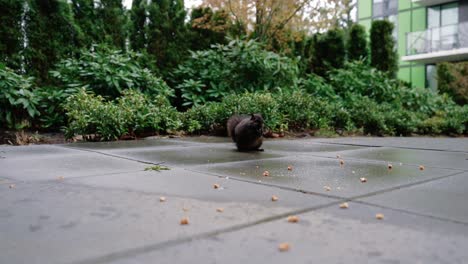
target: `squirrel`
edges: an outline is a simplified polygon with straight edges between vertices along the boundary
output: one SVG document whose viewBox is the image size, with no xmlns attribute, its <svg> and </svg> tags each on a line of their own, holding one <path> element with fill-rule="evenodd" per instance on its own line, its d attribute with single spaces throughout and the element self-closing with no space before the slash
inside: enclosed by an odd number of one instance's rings
<svg viewBox="0 0 468 264">
<path fill-rule="evenodd" d="M 228 134 L 232 139 L 235 143 L 239 151 L 265 151 L 259 147 L 263 144 L 263 128 L 264 120 L 260 114 L 252 114 L 249 116 L 243 116 L 235 115 L 229 118 L 227 122 L 227 126 Z"/>
</svg>

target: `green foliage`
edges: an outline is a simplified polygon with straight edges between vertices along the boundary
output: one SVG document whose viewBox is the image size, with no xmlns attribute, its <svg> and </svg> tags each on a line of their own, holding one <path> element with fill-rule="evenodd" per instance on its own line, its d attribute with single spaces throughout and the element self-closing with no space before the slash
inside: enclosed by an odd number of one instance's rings
<svg viewBox="0 0 468 264">
<path fill-rule="evenodd" d="M 48 70 L 61 58 L 73 55 L 77 48 L 81 46 L 81 32 L 74 22 L 69 4 L 65 1 L 57 0 L 28 0 L 28 8 L 25 17 L 25 32 L 27 36 L 27 44 L 24 54 L 26 72 L 30 75 L 36 77 L 39 82 L 48 80 Z"/>
<path fill-rule="evenodd" d="M 146 13 L 147 5 L 146 1 L 142 0 L 133 0 L 131 9 L 130 14 L 131 25 L 130 26 L 130 42 L 131 48 L 135 51 L 140 51 L 144 49 L 146 45 L 147 41 L 146 36 L 146 32 L 145 34 L 146 29 L 145 22 L 146 24 L 147 15 Z"/>
<path fill-rule="evenodd" d="M 40 129 L 56 130 L 60 128 L 66 124 L 66 120 L 65 111 L 63 106 L 69 96 L 74 94 L 79 90 L 76 88 L 71 88 L 63 89 L 58 87 L 50 86 L 46 86 L 37 88 L 33 92 L 35 97 L 38 101 L 37 109 L 40 113 L 39 119 L 35 118 L 35 124 L 40 127 Z"/>
<path fill-rule="evenodd" d="M 84 47 L 91 47 L 92 44 L 101 43 L 103 34 L 99 31 L 102 27 L 102 20 L 99 19 L 94 4 L 94 0 L 71 0 L 71 7 L 73 14 L 74 20 L 76 24 L 80 29 L 82 33 L 82 39 Z"/>
<path fill-rule="evenodd" d="M 102 140 L 113 140 L 118 139 L 124 136 L 134 136 L 147 133 L 166 133 L 178 129 L 181 125 L 179 113 L 169 103 L 165 98 L 161 96 L 151 97 L 136 90 L 125 90 L 122 96 L 114 101 L 106 102 L 102 96 L 96 96 L 88 93 L 83 89 L 76 94 L 68 98 L 64 108 L 67 110 L 68 124 L 65 130 L 67 137 L 72 137 L 76 135 L 82 135 L 89 139 L 89 135 L 96 135 L 96 138 Z"/>
<path fill-rule="evenodd" d="M 33 92 L 34 88 L 34 79 L 31 77 L 24 77 L 15 73 L 10 68 L 0 68 L 0 128 L 20 129 L 28 127 L 31 125 L 31 119 L 39 115 L 39 112 L 37 108 L 39 103 L 38 98 L 35 97 Z"/>
<path fill-rule="evenodd" d="M 440 92 L 449 94 L 453 99 L 456 102 L 461 105 L 464 105 L 468 103 L 468 62 L 460 62 L 458 63 L 442 63 L 437 65 L 437 72 L 438 88 Z"/>
<path fill-rule="evenodd" d="M 20 53 L 22 50 L 23 37 L 21 31 L 21 18 L 23 11 L 23 0 L 2 0 L 0 4 L 0 61 L 10 68 L 17 71 L 20 69 L 21 59 Z"/>
<path fill-rule="evenodd" d="M 337 97 L 336 93 L 333 87 L 323 78 L 317 75 L 313 74 L 309 74 L 302 79 L 300 79 L 299 84 L 298 86 L 302 89 L 303 89 L 308 93 L 316 97 L 318 97 L 326 99 L 333 99 Z"/>
<path fill-rule="evenodd" d="M 359 24 L 353 24 L 350 29 L 349 36 L 347 43 L 348 60 L 351 61 L 361 60 L 366 61 L 369 59 L 369 53 L 367 40 L 367 36 L 365 27 Z"/>
<path fill-rule="evenodd" d="M 388 78 L 387 75 L 377 70 L 370 67 L 361 61 L 359 61 L 352 63 L 347 63 L 344 68 L 332 71 L 329 75 L 330 83 L 334 88 L 337 94 L 343 97 L 347 97 L 347 94 L 367 96 L 379 102 L 386 102 L 394 100 L 398 96 L 399 88 L 399 82 L 394 79 Z"/>
<path fill-rule="evenodd" d="M 226 44 L 226 37 L 230 30 L 232 23 L 227 12 L 223 10 L 218 10 L 214 12 L 210 7 L 199 7 L 193 9 L 190 16 L 189 24 L 191 36 L 190 49 L 194 51 L 208 49 L 215 44 Z"/>
<path fill-rule="evenodd" d="M 147 167 L 143 170 L 148 171 L 155 171 L 159 172 L 163 170 L 170 170 L 170 168 L 165 166 L 160 165 L 156 165 L 154 166 Z"/>
<path fill-rule="evenodd" d="M 398 70 L 398 55 L 396 49 L 396 43 L 393 37 L 392 33 L 394 29 L 394 24 L 386 20 L 377 20 L 372 22 L 370 33 L 371 59 L 371 66 L 383 72 L 386 72 L 391 77 L 395 78 Z"/>
<path fill-rule="evenodd" d="M 314 37 L 314 45 L 312 61 L 312 71 L 317 74 L 321 76 L 325 76 L 330 70 L 334 69 L 338 69 L 343 67 L 345 60 L 346 52 L 344 38 L 344 34 L 342 30 L 338 29 L 333 29 L 323 34 L 316 34 Z"/>
<path fill-rule="evenodd" d="M 297 80 L 298 70 L 296 62 L 290 58 L 284 57 L 272 52 L 265 51 L 257 42 L 251 41 L 232 40 L 228 45 L 215 45 L 209 50 L 192 52 L 190 58 L 176 69 L 174 73 L 174 81 L 182 92 L 183 104 L 187 106 L 201 103 L 209 101 L 218 101 L 225 96 L 232 92 L 237 93 L 241 93 L 245 91 L 273 90 L 279 87 L 287 87 L 294 86 Z"/>
<path fill-rule="evenodd" d="M 97 8 L 96 9 L 99 26 L 98 31 L 101 35 L 102 43 L 115 47 L 116 49 L 125 50 L 125 41 L 127 36 L 126 32 L 126 28 L 127 18 L 124 11 L 122 0 L 100 0 Z"/>
<path fill-rule="evenodd" d="M 80 59 L 75 59 L 71 58 L 63 60 L 56 65 L 56 70 L 51 71 L 51 75 L 57 80 L 58 84 L 63 85 L 68 88 L 86 87 L 97 94 L 114 98 L 122 94 L 125 89 L 138 89 L 147 93 L 167 96 L 171 96 L 173 92 L 162 79 L 158 78 L 149 70 L 140 64 L 141 54 L 130 52 L 125 54 L 120 51 L 103 48 L 97 48 L 93 51 L 82 51 Z"/>
<path fill-rule="evenodd" d="M 184 9 L 184 0 L 161 0 L 159 1 L 153 1 L 148 5 L 147 46 L 147 52 L 155 58 L 157 65 L 161 72 L 165 75 L 183 60 L 187 54 L 187 30 L 185 24 L 186 11 Z"/>
</svg>

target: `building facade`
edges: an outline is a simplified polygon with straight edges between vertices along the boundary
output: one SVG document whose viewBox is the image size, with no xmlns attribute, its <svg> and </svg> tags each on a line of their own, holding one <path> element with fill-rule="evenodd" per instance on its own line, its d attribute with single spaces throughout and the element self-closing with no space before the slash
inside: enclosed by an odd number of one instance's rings
<svg viewBox="0 0 468 264">
<path fill-rule="evenodd" d="M 447 0 L 358 0 L 358 23 L 364 26 L 369 30 L 373 20 L 387 19 L 395 24 L 394 36 L 397 41 L 397 48 L 400 60 L 398 78 L 411 83 L 415 87 L 426 87 L 437 90 L 436 64 L 442 62 L 468 61 L 468 0 L 461 0 L 457 1 Z"/>
</svg>

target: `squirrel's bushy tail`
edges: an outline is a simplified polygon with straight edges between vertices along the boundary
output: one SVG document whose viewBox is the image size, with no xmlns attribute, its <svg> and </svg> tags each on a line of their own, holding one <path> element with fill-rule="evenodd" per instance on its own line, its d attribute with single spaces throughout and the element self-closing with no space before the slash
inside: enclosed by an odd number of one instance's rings
<svg viewBox="0 0 468 264">
<path fill-rule="evenodd" d="M 242 117 L 238 115 L 233 115 L 235 116 L 230 117 L 227 122 L 227 128 L 228 136 L 230 136 L 232 138 L 234 142 L 236 142 L 235 133 L 235 129 L 238 124 L 242 121 Z"/>
</svg>

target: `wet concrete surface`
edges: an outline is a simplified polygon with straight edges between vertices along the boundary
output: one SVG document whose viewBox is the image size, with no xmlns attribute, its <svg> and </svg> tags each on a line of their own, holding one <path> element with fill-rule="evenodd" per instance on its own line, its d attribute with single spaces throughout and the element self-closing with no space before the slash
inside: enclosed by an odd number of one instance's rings
<svg viewBox="0 0 468 264">
<path fill-rule="evenodd" d="M 459 138 L 343 138 L 330 139 L 268 140 L 264 143 L 265 152 L 238 153 L 228 138 L 201 137 L 197 138 L 159 138 L 131 141 L 13 147 L 0 145 L 0 253 L 0 263 L 287 263 L 467 263 L 468 231 L 468 190 L 467 140 Z M 171 168 L 163 171 L 144 170 L 157 163 Z M 277 247 L 284 242 L 290 243 L 290 251 L 280 252 Z M 287 222 L 288 215 L 298 215 L 298 223 Z M 180 220 L 187 217 L 189 225 L 181 225 Z M 349 208 L 341 209 L 338 205 L 348 202 Z M 384 214 L 384 219 L 376 220 L 377 213 Z M 262 176 L 267 170 L 270 176 Z"/>
</svg>

